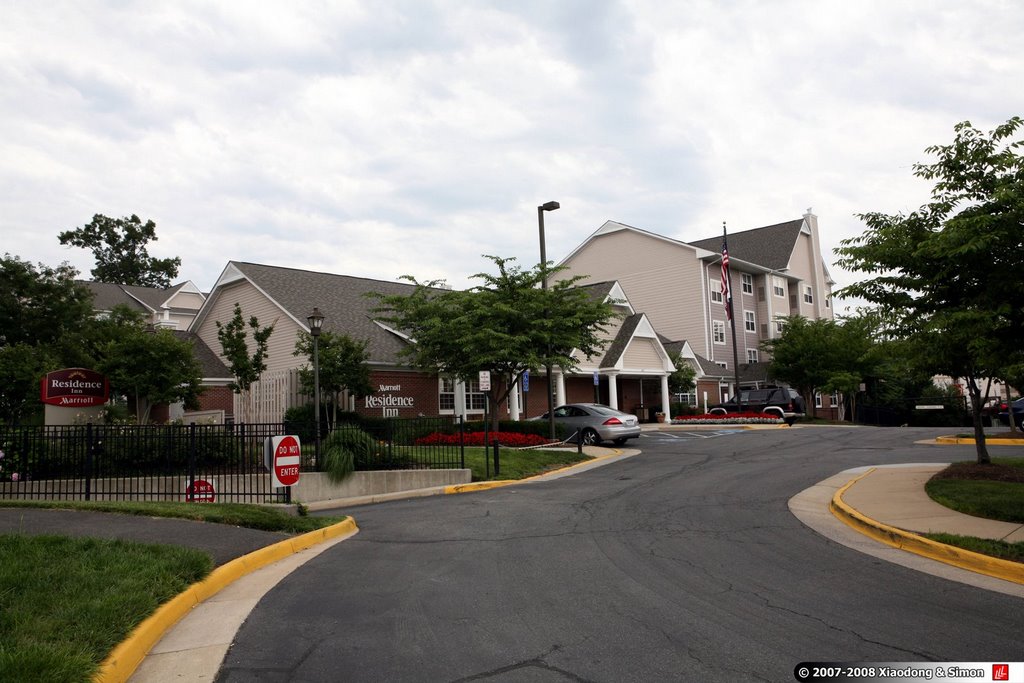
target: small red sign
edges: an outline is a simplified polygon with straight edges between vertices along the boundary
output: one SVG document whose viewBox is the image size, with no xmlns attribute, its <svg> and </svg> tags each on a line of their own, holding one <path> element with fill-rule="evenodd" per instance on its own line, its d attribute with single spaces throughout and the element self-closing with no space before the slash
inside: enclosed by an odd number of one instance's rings
<svg viewBox="0 0 1024 683">
<path fill-rule="evenodd" d="M 273 461 L 273 471 L 276 481 L 277 487 L 284 487 L 294 485 L 299 479 L 299 474 L 301 459 L 301 449 L 297 437 L 289 435 L 275 438 Z"/>
<path fill-rule="evenodd" d="M 215 490 L 212 484 L 205 480 L 195 480 L 194 483 L 187 487 L 186 492 L 186 502 L 211 503 L 215 501 Z"/>
<path fill-rule="evenodd" d="M 109 395 L 109 385 L 105 376 L 95 371 L 82 368 L 69 368 L 48 373 L 41 379 L 41 401 L 47 404 L 71 408 L 97 406 L 107 402 Z"/>
</svg>

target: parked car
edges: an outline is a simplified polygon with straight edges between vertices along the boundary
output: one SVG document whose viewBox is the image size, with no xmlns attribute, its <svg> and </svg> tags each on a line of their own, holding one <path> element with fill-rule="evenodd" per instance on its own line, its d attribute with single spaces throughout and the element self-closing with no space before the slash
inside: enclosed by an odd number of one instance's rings
<svg viewBox="0 0 1024 683">
<path fill-rule="evenodd" d="M 805 414 L 805 406 L 803 398 L 794 389 L 787 387 L 767 387 L 759 389 L 742 390 L 740 394 L 740 402 L 742 406 L 743 412 L 761 412 L 778 416 L 791 425 Z M 741 412 L 735 396 L 727 401 L 710 407 L 709 414 L 723 414 Z"/>
<path fill-rule="evenodd" d="M 1009 426 L 1009 416 L 1012 410 L 1015 425 L 1020 428 L 1024 428 L 1024 397 L 1023 397 L 1009 403 L 1002 402 L 999 407 L 998 419 L 1003 424 Z"/>
<path fill-rule="evenodd" d="M 566 425 L 570 432 L 577 432 L 576 439 L 581 439 L 585 445 L 595 445 L 607 440 L 617 445 L 623 445 L 628 439 L 639 437 L 641 430 L 638 418 L 634 415 L 622 412 L 601 404 L 587 403 L 565 404 L 554 409 L 554 418 L 557 423 Z M 548 414 L 546 414 L 534 420 L 548 420 Z"/>
</svg>

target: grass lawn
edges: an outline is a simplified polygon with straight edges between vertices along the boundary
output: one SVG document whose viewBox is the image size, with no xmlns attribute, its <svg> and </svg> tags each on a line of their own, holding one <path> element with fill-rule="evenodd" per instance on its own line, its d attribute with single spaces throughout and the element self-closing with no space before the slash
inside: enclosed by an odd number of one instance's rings
<svg viewBox="0 0 1024 683">
<path fill-rule="evenodd" d="M 992 458 L 992 465 L 979 465 L 973 461 L 955 463 L 932 478 L 926 485 L 926 491 L 933 500 L 949 508 L 973 516 L 1024 524 L 1024 458 Z M 977 552 L 1024 563 L 1024 542 L 1014 544 L 990 540 L 941 534 L 929 534 L 928 538 Z"/>
<path fill-rule="evenodd" d="M 517 479 L 521 479 L 558 469 L 573 464 L 590 460 L 589 456 L 577 453 L 576 448 L 561 450 L 545 450 L 541 449 L 525 450 L 506 448 L 499 448 L 499 458 L 500 474 L 495 475 L 492 451 L 488 453 L 489 463 L 485 461 L 485 448 L 467 448 L 465 450 L 465 465 L 472 470 L 472 481 Z"/>
<path fill-rule="evenodd" d="M 96 539 L 0 534 L 0 681 L 90 681 L 109 652 L 159 606 L 211 572 L 213 560 L 201 551 L 171 546 Z M 300 533 L 335 524 L 345 518 L 295 516 L 290 510 L 251 505 L 175 503 L 0 501 L 0 505 L 11 507 L 52 507 L 193 519 L 275 531 Z"/>
<path fill-rule="evenodd" d="M 5 681 L 89 681 L 110 651 L 161 604 L 208 574 L 212 568 L 212 558 L 200 551 L 177 547 L 95 539 L 11 534 L 0 536 L 0 677 Z"/>
<path fill-rule="evenodd" d="M 0 507 L 31 507 L 57 509 L 75 509 L 145 516 L 177 518 L 224 524 L 269 531 L 279 531 L 299 534 L 332 525 L 344 518 L 314 517 L 292 514 L 296 507 L 272 507 L 246 504 L 224 503 L 135 502 L 129 501 L 30 501 L 0 500 Z"/>
</svg>

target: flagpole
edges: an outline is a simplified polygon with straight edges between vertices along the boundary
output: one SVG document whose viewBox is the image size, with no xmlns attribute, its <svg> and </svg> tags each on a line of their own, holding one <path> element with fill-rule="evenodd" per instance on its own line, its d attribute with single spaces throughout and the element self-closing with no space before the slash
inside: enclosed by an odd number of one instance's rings
<svg viewBox="0 0 1024 683">
<path fill-rule="evenodd" d="M 726 221 L 723 221 L 723 276 L 726 280 L 726 302 L 727 316 L 730 321 L 734 367 L 734 388 L 738 412 L 743 412 L 742 397 L 740 387 L 740 368 L 738 360 L 738 354 L 735 319 L 733 305 L 731 278 L 731 267 L 729 263 L 726 239 L 727 239 Z"/>
</svg>

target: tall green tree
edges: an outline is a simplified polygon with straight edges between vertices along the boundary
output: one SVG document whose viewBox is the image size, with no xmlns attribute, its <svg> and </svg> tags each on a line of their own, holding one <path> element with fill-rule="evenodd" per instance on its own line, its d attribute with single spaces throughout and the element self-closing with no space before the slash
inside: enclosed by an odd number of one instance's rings
<svg viewBox="0 0 1024 683">
<path fill-rule="evenodd" d="M 792 316 L 784 319 L 783 332 L 779 337 L 765 342 L 761 345 L 771 356 L 770 375 L 793 386 L 800 393 L 816 416 L 815 393 L 841 392 L 850 404 L 851 412 L 856 409 L 853 402 L 860 385 L 871 372 L 877 363 L 877 356 L 872 338 L 874 323 L 872 319 L 857 317 L 839 320 L 820 319 L 810 320 L 801 316 Z"/>
<path fill-rule="evenodd" d="M 930 202 L 910 214 L 861 213 L 860 217 L 868 227 L 863 235 L 845 240 L 837 251 L 840 267 L 871 276 L 840 291 L 837 295 L 860 297 L 891 312 L 893 335 L 933 340 L 935 370 L 965 379 L 972 403 L 977 462 L 990 463 L 980 412 L 985 400 L 983 377 L 1004 378 L 1021 362 L 1024 327 L 1024 221 L 1024 157 L 1019 153 L 1024 142 L 1012 140 L 1023 121 L 1016 116 L 986 134 L 966 121 L 956 125 L 953 143 L 929 147 L 925 152 L 937 158 L 932 164 L 914 164 L 914 175 L 934 182 Z"/>
<path fill-rule="evenodd" d="M 40 379 L 47 373 L 59 367 L 59 361 L 55 359 L 49 347 L 18 342 L 12 345 L 0 345 L 0 422 L 17 423 L 38 412 L 41 407 L 40 394 Z"/>
<path fill-rule="evenodd" d="M 492 373 L 495 403 L 503 402 L 519 382 L 524 371 L 552 365 L 571 373 L 583 357 L 591 358 L 602 350 L 606 342 L 601 334 L 616 314 L 611 304 L 593 298 L 577 285 L 583 277 L 574 277 L 552 283 L 545 289 L 540 285 L 556 271 L 543 264 L 527 270 L 517 266 L 512 259 L 486 255 L 496 268 L 498 273 L 478 273 L 472 277 L 483 283 L 463 292 L 444 289 L 439 281 L 420 283 L 410 276 L 404 277 L 416 286 L 409 295 L 377 295 L 381 319 L 409 336 L 413 341 L 404 353 L 414 366 L 466 381 L 475 380 L 483 369 Z"/>
<path fill-rule="evenodd" d="M 75 279 L 79 273 L 66 262 L 55 269 L 42 264 L 37 266 L 6 253 L 0 261 L 0 346 L 24 343 L 35 345 L 49 345 L 75 339 L 93 314 L 91 292 Z"/>
<path fill-rule="evenodd" d="M 247 322 L 244 320 L 240 304 L 236 302 L 233 311 L 233 317 L 226 324 L 216 320 L 218 339 L 227 364 L 235 380 L 228 385 L 234 392 L 242 396 L 242 414 L 243 421 L 249 418 L 249 393 L 253 384 L 257 383 L 267 367 L 266 363 L 269 339 L 274 329 L 274 325 L 262 326 L 256 316 L 251 316 Z M 252 335 L 252 352 L 250 349 L 248 337 L 250 331 Z"/>
<path fill-rule="evenodd" d="M 336 424 L 338 402 L 341 392 L 346 391 L 358 398 L 373 394 L 373 389 L 370 380 L 369 355 L 367 348 L 368 342 L 354 340 L 346 334 L 337 334 L 325 331 L 320 334 L 317 344 L 319 372 L 319 381 L 321 393 L 331 397 L 331 401 L 322 401 L 322 405 L 329 405 L 332 409 L 331 425 Z M 315 391 L 315 379 L 312 367 L 313 359 L 313 336 L 307 333 L 300 333 L 293 355 L 307 357 L 311 365 L 300 368 L 299 377 L 303 393 L 312 396 Z"/>
<path fill-rule="evenodd" d="M 122 325 L 118 335 L 104 345 L 98 369 L 107 376 L 113 392 L 127 396 L 130 404 L 135 406 L 137 422 L 141 424 L 148 423 L 153 405 L 182 402 L 189 409 L 198 409 L 198 397 L 201 391 L 201 368 L 194 355 L 192 345 L 186 340 L 177 338 L 172 331 L 166 329 L 154 330 L 140 323 Z"/>
<path fill-rule="evenodd" d="M 89 223 L 73 230 L 64 231 L 59 234 L 59 243 L 88 249 L 93 252 L 96 264 L 91 273 L 94 279 L 101 282 L 163 288 L 168 287 L 177 275 L 182 260 L 178 257 L 161 259 L 149 256 L 147 243 L 157 241 L 156 225 L 151 219 L 144 222 L 136 215 L 115 219 L 97 213 Z"/>
</svg>

